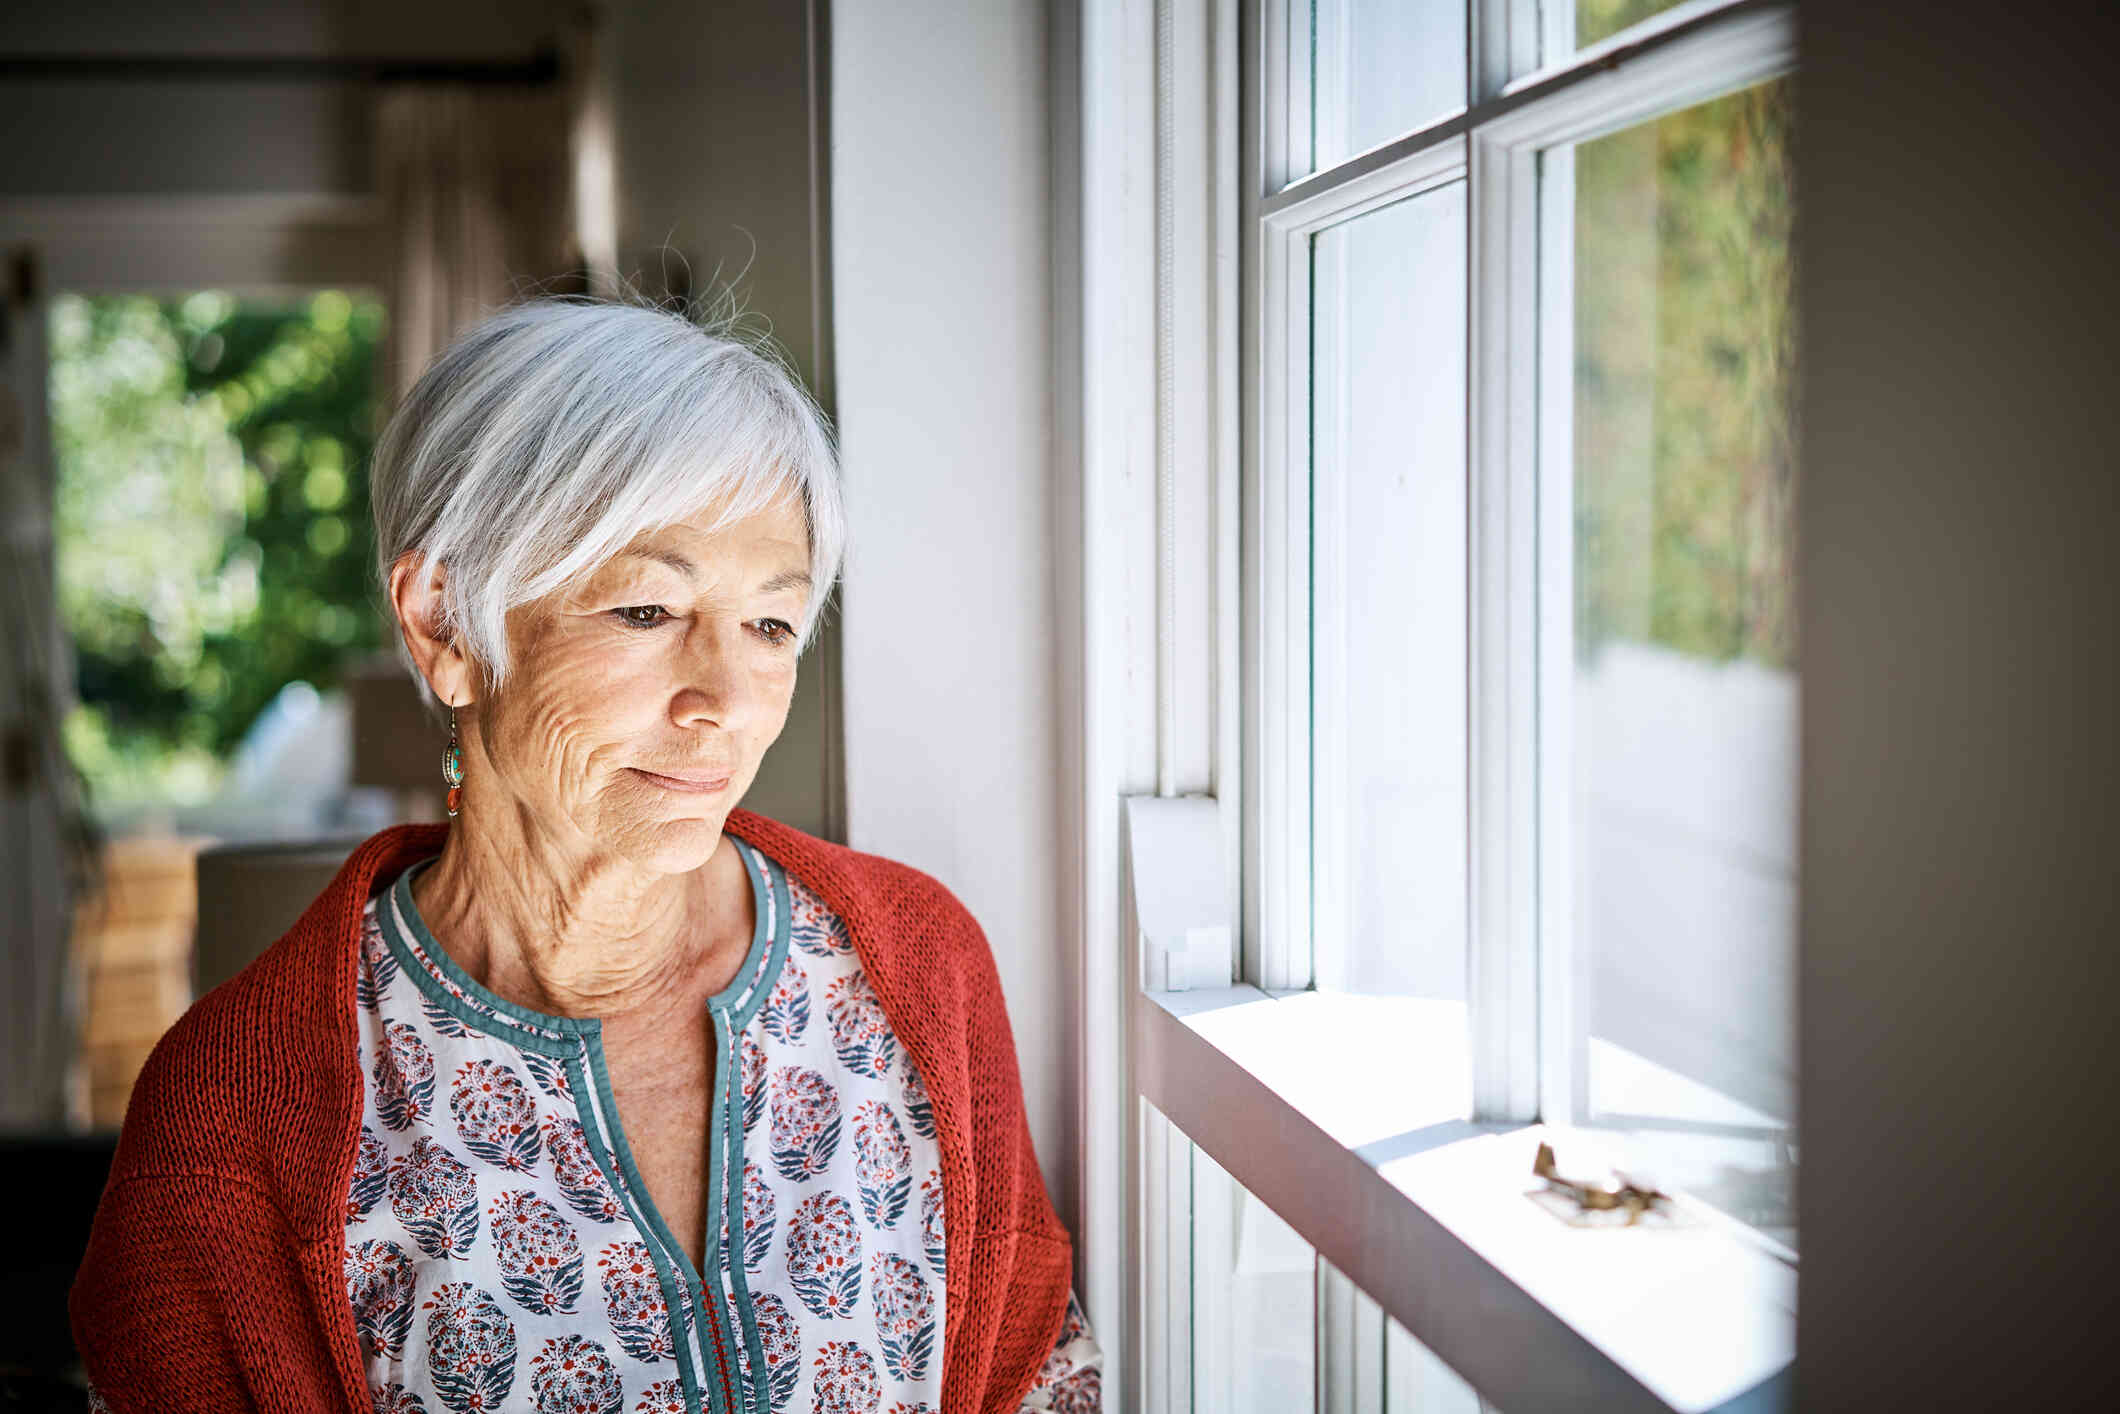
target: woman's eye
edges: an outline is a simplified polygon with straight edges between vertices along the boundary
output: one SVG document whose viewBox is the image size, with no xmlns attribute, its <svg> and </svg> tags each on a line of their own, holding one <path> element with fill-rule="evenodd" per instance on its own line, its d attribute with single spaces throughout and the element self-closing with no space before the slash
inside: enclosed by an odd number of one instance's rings
<svg viewBox="0 0 2120 1414">
<path fill-rule="evenodd" d="M 640 628 L 657 628 L 666 619 L 652 616 L 666 616 L 666 612 L 661 605 L 642 605 L 617 608 L 612 611 L 621 621 L 631 627 Z M 638 615 L 649 615 L 650 617 L 635 617 Z"/>
<path fill-rule="evenodd" d="M 777 646 L 791 642 L 796 635 L 795 630 L 783 621 L 775 619 L 765 619 L 759 621 L 769 642 Z"/>
</svg>

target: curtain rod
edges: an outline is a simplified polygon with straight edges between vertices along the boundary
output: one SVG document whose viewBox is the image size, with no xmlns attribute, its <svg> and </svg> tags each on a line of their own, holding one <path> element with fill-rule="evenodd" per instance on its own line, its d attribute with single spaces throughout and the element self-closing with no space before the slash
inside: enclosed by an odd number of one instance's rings
<svg viewBox="0 0 2120 1414">
<path fill-rule="evenodd" d="M 472 61 L 449 59 L 327 57 L 316 56 L 112 55 L 27 54 L 0 55 L 0 78 L 63 80 L 250 81 L 269 80 L 364 81 L 389 83 L 550 84 L 562 77 L 558 50 L 545 46 L 522 60 Z"/>
</svg>

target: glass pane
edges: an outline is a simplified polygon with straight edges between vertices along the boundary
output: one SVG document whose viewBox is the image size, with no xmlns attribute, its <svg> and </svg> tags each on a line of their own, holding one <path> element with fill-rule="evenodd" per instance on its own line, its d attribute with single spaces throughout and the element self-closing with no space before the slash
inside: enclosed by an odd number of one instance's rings
<svg viewBox="0 0 2120 1414">
<path fill-rule="evenodd" d="M 1386 1318 L 1385 1347 L 1385 1414 L 1482 1414 L 1484 1405 L 1472 1388 L 1397 1322 Z"/>
<path fill-rule="evenodd" d="M 1351 156 L 1435 122 L 1463 108 L 1466 101 L 1466 0 L 1315 0 L 1309 46 L 1313 170 L 1328 168 Z"/>
<path fill-rule="evenodd" d="M 1193 1146 L 1193 1297 L 1194 1407 L 1243 1414 L 1293 1414 L 1313 1408 L 1316 1352 L 1316 1256 L 1309 1244 L 1200 1149 Z"/>
<path fill-rule="evenodd" d="M 1575 629 L 1572 812 L 1576 946 L 1587 953 L 1587 1099 L 1592 1121 L 1634 1129 L 1658 1179 L 1712 1199 L 1755 1225 L 1794 1240 L 1789 1129 L 1794 1113 L 1797 722 L 1794 363 L 1790 81 L 1777 80 L 1578 147 L 1573 155 Z"/>
<path fill-rule="evenodd" d="M 1560 0 L 1563 15 L 1572 7 L 1574 46 L 1579 49 L 1592 45 L 1677 4 L 1680 0 L 1574 0 L 1570 7 L 1565 0 Z M 1565 56 L 1556 54 L 1548 58 L 1557 59 Z"/>
<path fill-rule="evenodd" d="M 1319 988 L 1460 1002 L 1465 997 L 1467 752 L 1466 686 L 1465 184 L 1454 182 L 1320 233 L 1313 248 L 1312 413 L 1314 887 L 1314 957 Z"/>
</svg>

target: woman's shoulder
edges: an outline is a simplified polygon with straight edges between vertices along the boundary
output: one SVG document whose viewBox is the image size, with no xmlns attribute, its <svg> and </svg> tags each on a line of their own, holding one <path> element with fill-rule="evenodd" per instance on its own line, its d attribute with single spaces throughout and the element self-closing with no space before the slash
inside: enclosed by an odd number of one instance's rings
<svg viewBox="0 0 2120 1414">
<path fill-rule="evenodd" d="M 896 929 L 923 925 L 956 941 L 975 942 L 983 948 L 985 941 L 971 912 L 941 880 L 911 864 L 830 841 L 740 807 L 730 813 L 725 828 L 778 862 L 792 878 L 857 927 L 864 923 L 889 923 Z"/>
<path fill-rule="evenodd" d="M 358 1125 L 361 1092 L 354 996 L 360 924 L 369 893 L 431 841 L 402 825 L 382 832 L 357 846 L 337 875 L 287 932 L 236 974 L 198 998 L 156 1043 L 133 1086 L 114 1159 L 113 1180 L 173 1173 L 211 1174 L 272 1191 L 308 1219 L 306 1196 L 322 1181 L 314 1166 L 330 1168 Z"/>
</svg>

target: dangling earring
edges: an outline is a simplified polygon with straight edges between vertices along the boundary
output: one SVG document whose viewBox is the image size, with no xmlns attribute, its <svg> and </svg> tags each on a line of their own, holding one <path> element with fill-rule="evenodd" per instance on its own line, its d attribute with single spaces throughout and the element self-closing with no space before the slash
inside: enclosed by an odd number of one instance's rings
<svg viewBox="0 0 2120 1414">
<path fill-rule="evenodd" d="M 442 771 L 445 780 L 450 788 L 447 795 L 447 814 L 453 818 L 458 814 L 462 791 L 463 770 L 455 717 L 455 705 L 451 703 L 450 740 L 443 756 Z"/>
</svg>

